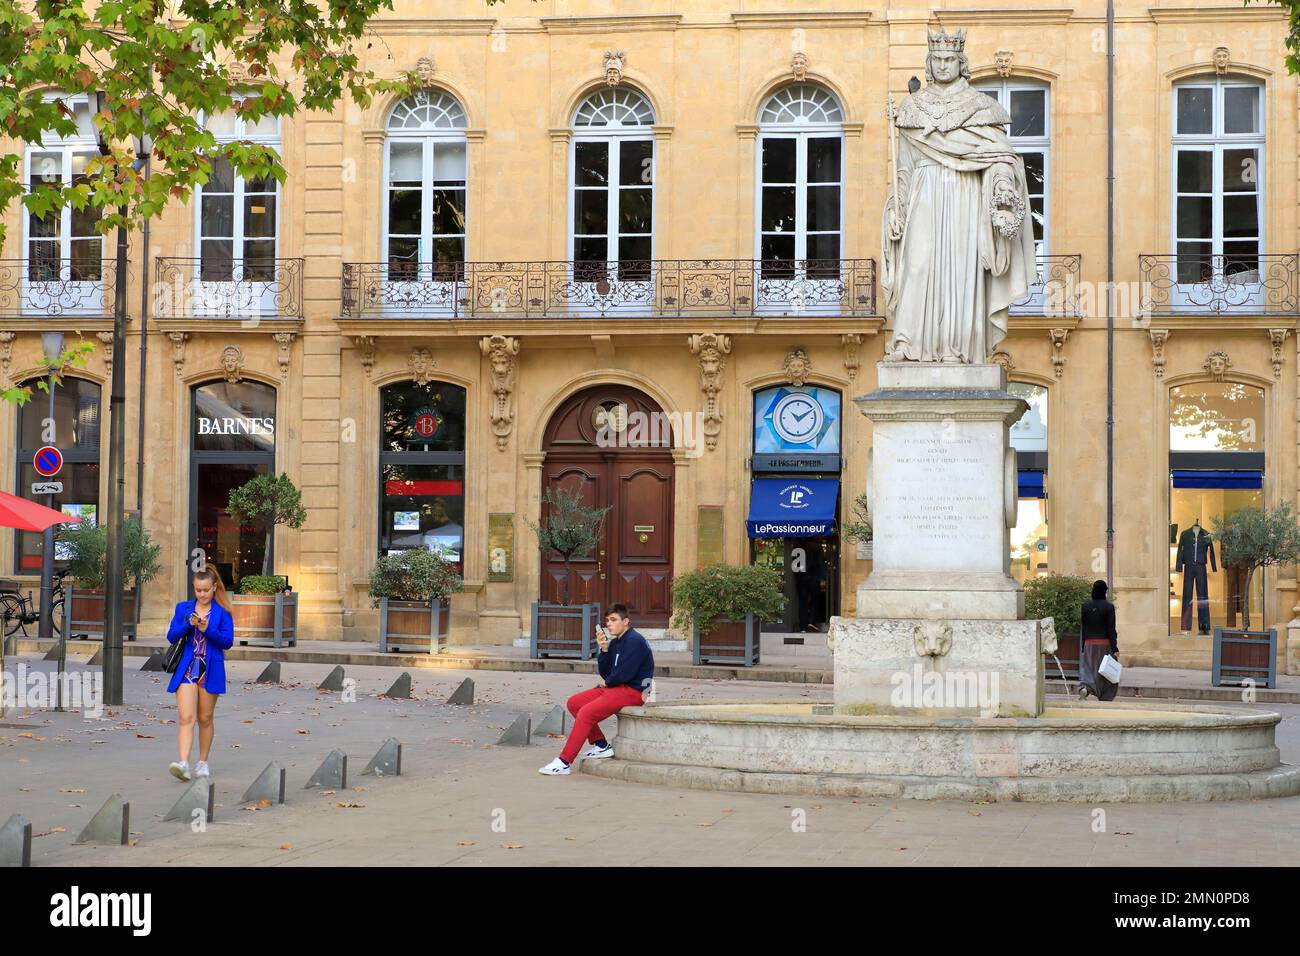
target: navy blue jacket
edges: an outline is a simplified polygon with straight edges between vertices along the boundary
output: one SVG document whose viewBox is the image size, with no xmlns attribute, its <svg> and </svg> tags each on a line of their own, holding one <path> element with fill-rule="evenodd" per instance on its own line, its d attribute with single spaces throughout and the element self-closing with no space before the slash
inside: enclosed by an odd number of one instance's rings
<svg viewBox="0 0 1300 956">
<path fill-rule="evenodd" d="M 206 650 L 207 676 L 203 686 L 210 694 L 222 694 L 226 689 L 224 658 L 223 652 L 232 646 L 234 640 L 233 621 L 229 612 L 214 601 L 211 606 L 206 633 L 207 643 Z M 186 646 L 178 666 L 168 686 L 168 693 L 174 693 L 179 686 L 192 661 L 194 648 L 193 635 L 196 629 L 188 623 L 188 617 L 194 611 L 195 600 L 181 601 L 176 605 L 174 616 L 166 634 L 169 643 L 185 640 Z"/>
<path fill-rule="evenodd" d="M 608 687 L 626 685 L 640 691 L 649 689 L 654 669 L 653 655 L 646 639 L 633 628 L 629 628 L 621 637 L 611 639 L 608 650 L 599 653 L 597 659 L 598 672 Z"/>
</svg>

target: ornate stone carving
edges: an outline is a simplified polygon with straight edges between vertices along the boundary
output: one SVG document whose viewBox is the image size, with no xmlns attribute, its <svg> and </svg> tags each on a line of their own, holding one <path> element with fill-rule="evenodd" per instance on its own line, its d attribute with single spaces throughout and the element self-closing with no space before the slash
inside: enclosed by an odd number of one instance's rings
<svg viewBox="0 0 1300 956">
<path fill-rule="evenodd" d="M 1232 367 L 1232 362 L 1226 352 L 1221 350 L 1216 350 L 1208 355 L 1202 367 L 1217 381 L 1221 382 L 1227 370 Z"/>
<path fill-rule="evenodd" d="M 277 342 L 279 349 L 277 357 L 281 372 L 281 379 L 287 381 L 289 372 L 291 353 L 291 346 L 296 333 L 288 332 L 273 333 L 273 339 Z"/>
<path fill-rule="evenodd" d="M 1226 74 L 1230 66 L 1230 52 L 1228 47 L 1222 45 L 1215 48 L 1213 55 L 1213 62 L 1217 74 L 1221 76 Z"/>
<path fill-rule="evenodd" d="M 1012 72 L 1013 51 L 1004 48 L 995 51 L 995 67 L 999 76 L 1003 78 L 1008 78 Z"/>
<path fill-rule="evenodd" d="M 951 648 L 952 640 L 952 625 L 947 621 L 930 620 L 916 622 L 913 627 L 913 641 L 915 653 L 919 657 L 941 657 L 947 654 Z"/>
<path fill-rule="evenodd" d="M 0 331 L 0 386 L 7 386 L 10 382 L 10 368 L 12 360 L 12 344 L 16 336 L 14 331 Z"/>
<path fill-rule="evenodd" d="M 801 348 L 795 348 L 786 354 L 783 365 L 784 372 L 788 382 L 797 387 L 802 387 L 805 383 L 812 370 L 812 363 L 805 350 Z"/>
<path fill-rule="evenodd" d="M 1001 366 L 1009 372 L 1015 369 L 1015 365 L 1012 355 L 1009 351 L 1002 349 L 998 349 L 990 356 L 990 361 Z"/>
<path fill-rule="evenodd" d="M 792 56 L 790 70 L 793 79 L 798 82 L 804 82 L 807 76 L 809 65 L 809 61 L 806 53 L 802 51 L 795 51 Z"/>
<path fill-rule="evenodd" d="M 368 336 L 355 336 L 354 340 L 364 372 L 367 378 L 371 376 L 376 356 L 374 337 Z"/>
<path fill-rule="evenodd" d="M 423 56 L 418 59 L 412 72 L 415 76 L 421 87 L 426 89 L 434 85 L 435 75 L 435 65 L 431 56 Z"/>
<path fill-rule="evenodd" d="M 245 362 L 242 352 L 238 346 L 230 345 L 223 349 L 220 362 L 225 380 L 230 383 L 236 383 L 241 381 Z"/>
<path fill-rule="evenodd" d="M 226 70 L 228 78 L 232 87 L 237 87 L 246 85 L 252 82 L 252 77 L 248 65 L 241 60 L 236 59 L 229 62 Z"/>
<path fill-rule="evenodd" d="M 626 56 L 623 50 L 606 50 L 604 56 L 604 71 L 607 84 L 613 88 L 621 84 L 626 63 Z"/>
<path fill-rule="evenodd" d="M 480 349 L 489 361 L 493 391 L 495 397 L 490 418 L 498 449 L 505 451 L 515 416 L 511 401 L 515 382 L 516 366 L 515 358 L 520 350 L 520 341 L 516 338 L 497 334 L 480 339 Z"/>
<path fill-rule="evenodd" d="M 429 350 L 424 348 L 414 348 L 408 358 L 408 366 L 416 383 L 420 385 L 425 385 L 430 381 L 436 364 Z"/>
<path fill-rule="evenodd" d="M 1284 360 L 1283 345 L 1287 338 L 1290 330 L 1285 328 L 1268 329 L 1268 334 L 1271 347 L 1271 361 L 1274 377 L 1280 379 Z"/>
<path fill-rule="evenodd" d="M 699 358 L 701 377 L 701 386 L 705 399 L 703 415 L 703 429 L 708 450 L 715 450 L 723 418 L 717 398 L 721 388 L 721 377 L 726 361 L 726 356 L 731 350 L 730 336 L 716 333 L 702 333 L 688 336 L 688 342 L 691 352 Z"/>
<path fill-rule="evenodd" d="M 1055 378 L 1060 379 L 1063 373 L 1066 361 L 1063 351 L 1064 346 L 1069 334 L 1069 330 L 1064 328 L 1052 328 L 1048 333 L 1053 345 L 1053 350 L 1051 357 Z"/>
<path fill-rule="evenodd" d="M 183 373 L 186 343 L 190 334 L 182 331 L 174 331 L 167 334 L 173 345 L 173 361 L 177 379 L 183 378 Z"/>
<path fill-rule="evenodd" d="M 96 336 L 103 348 L 103 358 L 106 376 L 111 377 L 114 357 L 113 342 L 114 336 L 112 332 L 106 331 L 96 332 Z"/>
<path fill-rule="evenodd" d="M 1060 644 L 1056 632 L 1054 618 L 1048 617 L 1039 620 L 1039 627 L 1040 645 L 1042 653 L 1050 655 L 1055 654 Z"/>
<path fill-rule="evenodd" d="M 1152 345 L 1152 363 L 1155 376 L 1158 380 L 1163 378 L 1166 364 L 1165 346 L 1171 333 L 1166 329 L 1148 329 Z"/>
<path fill-rule="evenodd" d="M 860 366 L 859 350 L 862 342 L 862 335 L 858 333 L 843 333 L 841 337 L 841 342 L 844 349 L 844 366 L 850 381 L 854 381 Z"/>
</svg>

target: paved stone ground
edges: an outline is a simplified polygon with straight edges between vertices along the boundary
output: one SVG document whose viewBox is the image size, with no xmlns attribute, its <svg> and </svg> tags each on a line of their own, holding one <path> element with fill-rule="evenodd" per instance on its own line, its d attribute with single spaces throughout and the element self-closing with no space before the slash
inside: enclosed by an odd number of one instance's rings
<svg viewBox="0 0 1300 956">
<path fill-rule="evenodd" d="M 126 672 L 127 705 L 100 722 L 47 712 L 0 719 L 0 821 L 18 811 L 33 821 L 35 865 L 147 865 L 217 863 L 232 865 L 458 864 L 471 866 L 618 863 L 648 865 L 1023 865 L 1293 865 L 1300 850 L 1300 799 L 1239 803 L 1106 806 L 1104 832 L 1093 832 L 1096 808 L 1078 805 L 929 803 L 704 792 L 632 786 L 581 775 L 546 779 L 535 772 L 558 751 L 559 740 L 540 737 L 528 748 L 496 747 L 494 741 L 515 716 L 528 711 L 538 721 L 552 705 L 592 683 L 586 675 L 413 670 L 415 700 L 392 701 L 377 697 L 400 672 L 397 668 L 358 668 L 355 703 L 315 691 L 328 665 L 285 665 L 285 686 L 252 685 L 262 663 L 231 662 L 230 692 L 220 704 L 212 761 L 217 789 L 216 820 L 203 833 L 160 819 L 184 788 L 165 771 L 175 754 L 174 707 L 160 675 Z M 658 699 L 829 699 L 831 687 L 767 682 L 659 680 Z M 75 833 L 114 791 L 132 800 L 132 847 L 74 847 Z M 237 803 L 248 783 L 273 758 L 289 769 L 288 804 L 249 812 Z M 349 790 L 333 793 L 300 789 L 310 773 L 334 747 L 349 754 Z M 390 735 L 403 741 L 403 778 L 377 779 L 358 775 L 375 750 Z M 1300 705 L 1276 705 L 1285 716 L 1277 734 L 1284 761 L 1300 763 Z M 442 703 L 465 675 L 476 681 L 478 703 L 465 709 Z M 29 669 L 49 668 L 31 656 L 22 659 Z"/>
</svg>

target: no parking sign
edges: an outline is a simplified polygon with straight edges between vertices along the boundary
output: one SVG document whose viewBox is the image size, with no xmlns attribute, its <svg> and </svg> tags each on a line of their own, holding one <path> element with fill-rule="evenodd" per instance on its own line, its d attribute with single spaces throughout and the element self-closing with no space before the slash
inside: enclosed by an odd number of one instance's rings
<svg viewBox="0 0 1300 956">
<path fill-rule="evenodd" d="M 46 446 L 41 448 L 34 454 L 33 465 L 37 473 L 43 477 L 50 478 L 58 474 L 63 465 L 63 456 L 59 449 L 53 446 Z"/>
</svg>

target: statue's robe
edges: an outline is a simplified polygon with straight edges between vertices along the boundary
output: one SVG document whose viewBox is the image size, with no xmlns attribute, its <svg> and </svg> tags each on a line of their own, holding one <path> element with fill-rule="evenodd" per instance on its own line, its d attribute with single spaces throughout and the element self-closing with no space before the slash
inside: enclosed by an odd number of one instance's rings
<svg viewBox="0 0 1300 956">
<path fill-rule="evenodd" d="M 985 363 L 1006 333 L 1008 305 L 1025 295 L 1037 276 L 1032 219 L 1023 161 L 1011 146 L 1005 127 L 1010 118 L 1001 105 L 960 78 L 943 91 L 932 84 L 905 99 L 898 113 L 899 155 L 895 184 L 886 200 L 881 281 L 891 333 L 886 359 Z M 994 190 L 999 181 L 1008 184 L 1024 204 L 1024 219 L 1017 238 L 1007 238 L 993 225 Z M 904 226 L 900 240 L 889 237 L 890 202 L 896 186 Z"/>
</svg>

